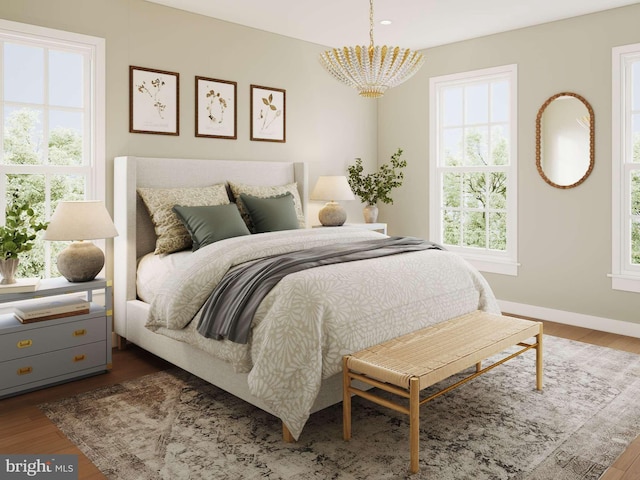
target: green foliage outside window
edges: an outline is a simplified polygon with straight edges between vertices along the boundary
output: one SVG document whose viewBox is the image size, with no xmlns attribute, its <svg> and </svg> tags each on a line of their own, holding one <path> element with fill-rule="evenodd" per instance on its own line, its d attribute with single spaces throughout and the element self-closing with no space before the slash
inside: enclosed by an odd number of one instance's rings
<svg viewBox="0 0 640 480">
<path fill-rule="evenodd" d="M 454 172 L 445 172 L 443 180 L 443 244 L 505 251 L 507 247 L 506 236 L 506 228 L 507 178 L 505 172 L 495 171 L 487 171 L 473 172 L 463 171 L 458 173 Z M 470 131 L 466 136 L 465 145 L 458 145 L 455 150 L 459 154 L 464 151 L 464 159 L 451 152 L 446 152 L 445 164 L 452 167 L 475 166 L 499 166 L 508 164 L 508 151 L 506 138 L 498 136 L 490 150 L 486 139 L 479 131 Z"/>
<path fill-rule="evenodd" d="M 25 174 L 7 174 L 5 179 L 7 190 L 7 206 L 13 202 L 13 192 L 18 192 L 17 202 L 26 205 L 34 212 L 34 222 L 45 223 L 45 201 L 48 187 L 50 198 L 51 214 L 60 200 L 84 200 L 85 180 L 84 175 L 53 174 L 46 178 L 43 173 Z M 4 136 L 4 156 L 3 163 L 11 165 L 42 165 L 40 154 L 42 137 L 37 127 L 39 123 L 39 112 L 22 108 L 13 112 L 7 118 Z M 67 128 L 56 128 L 49 132 L 47 165 L 61 166 L 82 164 L 82 138 L 78 131 Z M 44 241 L 38 234 L 32 249 L 20 254 L 20 263 L 16 277 L 43 277 L 45 270 L 45 258 L 46 250 Z M 48 247 L 52 258 L 66 245 L 61 242 L 51 242 Z"/>
</svg>

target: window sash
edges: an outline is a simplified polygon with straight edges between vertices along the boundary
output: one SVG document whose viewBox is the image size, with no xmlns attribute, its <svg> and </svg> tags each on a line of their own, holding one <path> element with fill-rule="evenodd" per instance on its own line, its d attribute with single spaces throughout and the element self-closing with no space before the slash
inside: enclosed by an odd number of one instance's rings
<svg viewBox="0 0 640 480">
<path fill-rule="evenodd" d="M 640 62 L 640 43 L 612 48 L 612 201 L 612 289 L 640 292 L 640 266 L 631 262 L 632 249 L 631 230 L 632 220 L 640 220 L 637 216 L 633 216 L 631 210 L 631 177 L 634 172 L 640 172 L 640 162 L 633 162 L 633 132 L 632 115 L 639 110 L 633 110 L 632 83 L 632 66 Z M 636 95 L 640 95 L 640 88 L 637 89 Z"/>
<path fill-rule="evenodd" d="M 506 251 L 490 249 L 488 219 L 485 234 L 485 247 L 470 247 L 447 244 L 447 248 L 460 254 L 481 270 L 517 276 L 517 139 L 515 133 L 517 129 L 517 65 L 505 66 L 432 78 L 430 84 L 430 238 L 443 243 L 444 233 L 443 215 L 445 211 L 443 195 L 443 181 L 445 173 L 503 172 L 507 178 L 507 201 L 505 209 L 484 208 L 479 210 L 486 213 L 497 212 L 506 213 Z M 457 166 L 447 165 L 443 156 L 444 132 L 454 127 L 465 129 L 471 128 L 480 125 L 489 131 L 496 126 L 503 126 L 507 131 L 508 165 L 493 165 L 490 158 L 487 165 L 471 165 Z M 464 108 L 462 123 L 443 125 L 444 111 L 442 96 L 444 91 L 452 87 L 465 87 L 489 84 L 489 97 L 487 101 L 489 115 L 486 122 L 473 124 L 467 123 Z M 508 104 L 508 119 L 493 119 L 491 115 L 491 82 L 505 81 L 509 83 Z M 460 211 L 469 212 L 474 210 L 464 206 Z M 487 138 L 489 149 L 491 144 Z"/>
<path fill-rule="evenodd" d="M 86 199 L 105 201 L 106 174 L 105 156 L 105 41 L 101 38 L 8 21 L 0 19 L 0 64 L 4 65 L 4 46 L 6 41 L 12 44 L 43 48 L 43 70 L 43 103 L 35 103 L 12 101 L 5 101 L 3 79 L 0 75 L 0 131 L 3 135 L 0 139 L 0 191 L 6 192 L 7 175 L 43 175 L 48 189 L 49 180 L 56 176 L 70 175 L 85 178 L 84 189 Z M 5 110 L 12 107 L 37 109 L 42 112 L 42 144 L 39 151 L 41 164 L 36 165 L 17 165 L 4 163 L 4 150 Z M 81 107 L 53 105 L 49 103 L 49 55 L 52 50 L 82 55 L 83 95 Z M 82 165 L 56 165 L 48 163 L 49 127 L 49 115 L 52 110 L 59 112 L 82 113 Z M 53 212 L 48 190 L 45 195 L 45 215 L 48 220 Z M 6 209 L 6 194 L 0 196 L 0 212 Z M 49 250 L 49 242 L 45 242 L 45 250 Z M 104 241 L 96 242 L 104 248 Z M 45 275 L 50 273 L 47 265 Z"/>
</svg>

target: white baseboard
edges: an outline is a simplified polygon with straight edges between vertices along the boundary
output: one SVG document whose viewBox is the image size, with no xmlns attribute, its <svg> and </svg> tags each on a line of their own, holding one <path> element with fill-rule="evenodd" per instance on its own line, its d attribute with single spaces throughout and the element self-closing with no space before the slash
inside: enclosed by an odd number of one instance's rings
<svg viewBox="0 0 640 480">
<path fill-rule="evenodd" d="M 640 323 L 635 323 L 571 312 L 530 305 L 507 301 L 498 300 L 500 307 L 503 312 L 518 315 L 575 326 L 628 336 L 640 338 Z"/>
</svg>

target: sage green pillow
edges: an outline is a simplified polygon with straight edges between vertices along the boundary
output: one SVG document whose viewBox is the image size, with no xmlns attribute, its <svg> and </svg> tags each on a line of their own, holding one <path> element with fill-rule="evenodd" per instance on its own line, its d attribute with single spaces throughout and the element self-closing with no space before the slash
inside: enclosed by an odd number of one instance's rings
<svg viewBox="0 0 640 480">
<path fill-rule="evenodd" d="M 292 194 L 298 220 L 299 224 L 299 228 L 305 228 L 305 216 L 302 207 L 302 202 L 295 182 L 284 185 L 269 186 L 261 185 L 253 185 L 237 183 L 229 180 L 228 184 L 240 212 L 243 218 L 251 231 L 254 231 L 249 214 L 241 199 L 241 194 L 251 195 L 255 197 L 266 198 L 282 195 L 288 192 Z"/>
<path fill-rule="evenodd" d="M 190 235 L 192 240 L 192 252 L 212 243 L 228 238 L 245 235 L 249 235 L 250 233 L 235 204 L 229 204 L 214 206 L 184 206 L 176 205 L 172 208 L 186 228 Z"/>
<path fill-rule="evenodd" d="M 273 231 L 296 229 L 299 228 L 299 223 L 294 202 L 293 195 L 289 192 L 284 194 L 265 198 L 252 196 L 244 193 L 240 193 L 240 198 L 248 211 L 253 229 L 253 233 L 261 233 Z"/>
</svg>

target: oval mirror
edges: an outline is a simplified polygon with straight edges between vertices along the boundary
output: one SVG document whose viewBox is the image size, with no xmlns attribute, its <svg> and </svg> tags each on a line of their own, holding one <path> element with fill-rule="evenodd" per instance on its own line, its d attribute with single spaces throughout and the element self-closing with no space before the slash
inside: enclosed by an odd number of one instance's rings
<svg viewBox="0 0 640 480">
<path fill-rule="evenodd" d="M 592 107 L 582 96 L 569 92 L 562 92 L 551 97 L 543 104 L 538 113 L 536 120 L 536 165 L 539 173 L 546 182 L 552 186 L 559 188 L 570 188 L 575 187 L 584 182 L 591 172 L 594 165 L 594 125 L 595 121 Z"/>
</svg>

